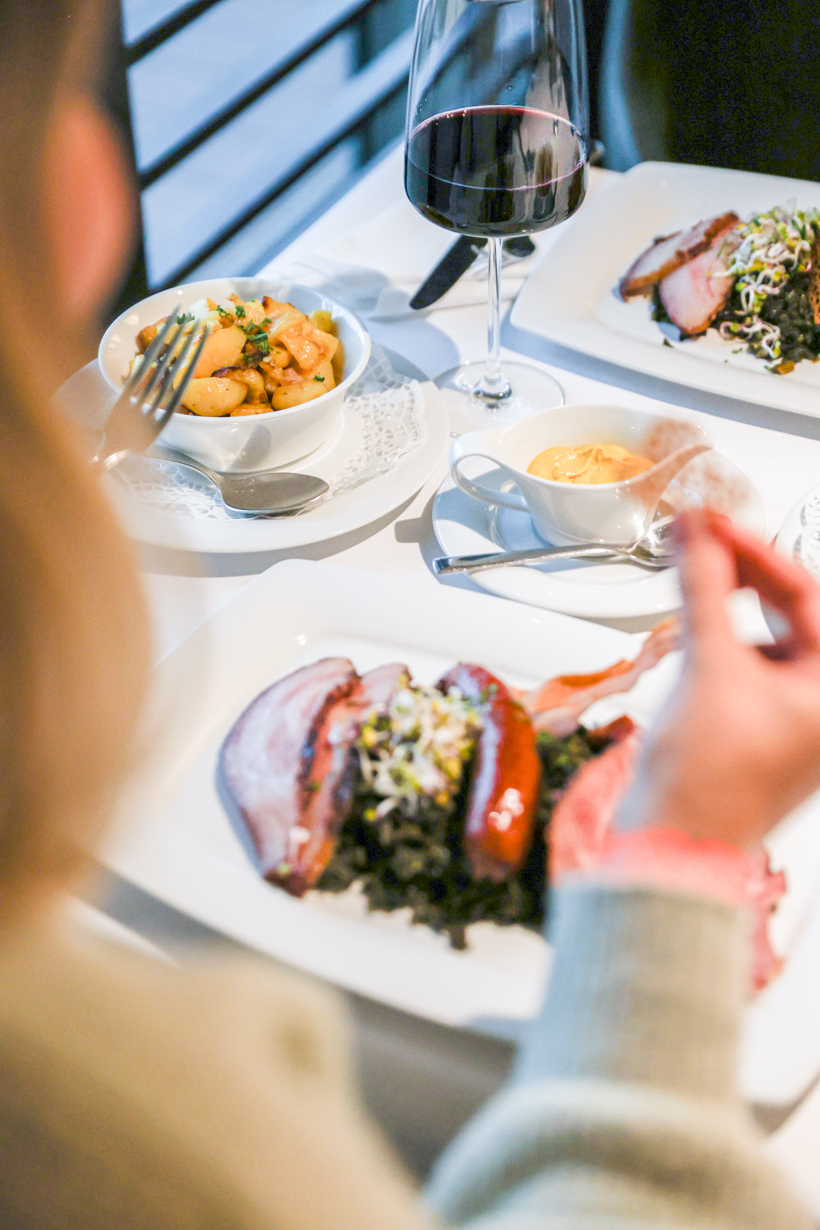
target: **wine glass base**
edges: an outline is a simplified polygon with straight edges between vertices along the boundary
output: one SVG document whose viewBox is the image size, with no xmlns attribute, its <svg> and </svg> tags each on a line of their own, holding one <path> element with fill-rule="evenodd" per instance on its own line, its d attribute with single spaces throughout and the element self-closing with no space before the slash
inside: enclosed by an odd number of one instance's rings
<svg viewBox="0 0 820 1230">
<path fill-rule="evenodd" d="M 512 387 L 510 396 L 494 401 L 486 400 L 474 392 L 485 371 L 485 362 L 473 362 L 445 371 L 435 379 L 435 383 L 442 393 L 448 409 L 450 432 L 451 436 L 507 425 L 547 409 L 553 408 L 564 404 L 565 396 L 561 385 L 544 370 L 525 363 L 503 361 L 502 371 Z"/>
</svg>

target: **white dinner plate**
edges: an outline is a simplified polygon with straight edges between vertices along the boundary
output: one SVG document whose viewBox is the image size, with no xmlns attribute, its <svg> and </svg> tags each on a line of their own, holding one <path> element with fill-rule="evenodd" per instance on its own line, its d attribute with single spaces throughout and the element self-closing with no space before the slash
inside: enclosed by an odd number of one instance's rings
<svg viewBox="0 0 820 1230">
<path fill-rule="evenodd" d="M 419 381 L 416 412 L 420 421 L 419 439 L 383 473 L 337 495 L 294 517 L 260 518 L 226 514 L 219 506 L 216 519 L 208 512 L 209 498 L 204 493 L 214 490 L 206 478 L 192 480 L 204 494 L 190 503 L 181 498 L 176 508 L 147 501 L 112 477 L 109 481 L 110 490 L 129 534 L 136 540 L 152 546 L 204 552 L 223 553 L 283 550 L 331 539 L 374 522 L 400 506 L 419 490 L 447 450 L 449 441 L 447 412 L 438 389 L 406 360 L 392 352 L 386 352 L 394 373 Z M 346 401 L 337 431 L 322 448 L 285 469 L 315 474 L 331 482 L 361 457 L 372 452 L 363 435 L 372 430 L 372 419 L 365 424 Z M 59 402 L 67 412 L 81 415 L 83 421 L 94 427 L 103 421 L 112 394 L 94 362 L 75 375 L 58 393 Z M 168 470 L 168 463 L 151 462 L 145 478 Z M 148 463 L 140 459 L 130 465 L 145 467 Z"/>
<path fill-rule="evenodd" d="M 586 618 L 614 619 L 663 614 L 677 609 L 681 602 L 676 568 L 653 572 L 629 562 L 598 563 L 564 560 L 540 565 L 512 566 L 471 574 L 474 581 L 493 594 L 543 608 Z M 433 528 L 444 555 L 454 556 L 533 548 L 544 545 L 535 532 L 530 514 L 486 504 L 459 490 L 448 475 L 439 488 L 433 506 Z M 702 504 L 704 499 L 759 536 L 765 533 L 765 519 L 761 499 L 747 477 L 721 454 L 710 452 L 688 464 L 668 490 L 659 512 L 667 513 Z M 469 462 L 473 479 L 492 468 L 477 457 Z"/>
<path fill-rule="evenodd" d="M 419 680 L 431 682 L 457 659 L 479 661 L 513 684 L 530 685 L 558 673 L 596 670 L 637 652 L 641 638 L 558 615 L 410 579 L 321 563 L 288 560 L 259 576 L 166 656 L 158 667 L 151 751 L 122 801 L 118 833 L 103 857 L 111 869 L 166 903 L 252 947 L 328 981 L 428 1019 L 509 1036 L 536 1011 L 548 965 L 548 946 L 533 932 L 485 923 L 469 928 L 469 950 L 457 953 L 425 927 L 412 927 L 402 914 L 368 914 L 359 899 L 315 892 L 298 901 L 263 881 L 246 846 L 227 818 L 216 793 L 215 774 L 218 748 L 244 705 L 279 676 L 326 655 L 348 655 L 360 671 L 391 661 L 404 661 Z M 755 1096 L 768 1081 L 776 1100 L 806 1076 L 805 1068 L 820 1057 L 820 1019 L 796 1008 L 792 965 L 805 979 L 805 962 L 799 963 L 800 936 L 820 866 L 820 829 L 809 815 L 782 827 L 775 841 L 775 862 L 786 867 L 791 886 L 777 919 L 777 946 L 793 952 L 783 975 L 758 999 L 749 1021 L 746 1087 Z M 646 674 L 628 696 L 599 702 L 593 719 L 603 721 L 624 710 L 644 723 L 666 693 L 676 673 L 675 654 Z"/>
<path fill-rule="evenodd" d="M 651 319 L 651 300 L 640 296 L 624 302 L 617 293 L 618 281 L 633 261 L 658 235 L 668 234 L 733 208 L 743 219 L 755 211 L 793 202 L 800 208 L 820 206 L 820 184 L 746 172 L 705 167 L 647 162 L 607 181 L 559 237 L 526 282 L 513 307 L 511 319 L 517 327 L 601 359 L 677 383 L 752 402 L 815 416 L 820 416 L 820 365 L 802 361 L 787 377 L 770 373 L 762 361 L 746 353 L 733 354 L 733 344 L 721 341 L 715 329 L 696 339 L 677 340 L 677 331 L 667 326 L 665 331 Z"/>
</svg>

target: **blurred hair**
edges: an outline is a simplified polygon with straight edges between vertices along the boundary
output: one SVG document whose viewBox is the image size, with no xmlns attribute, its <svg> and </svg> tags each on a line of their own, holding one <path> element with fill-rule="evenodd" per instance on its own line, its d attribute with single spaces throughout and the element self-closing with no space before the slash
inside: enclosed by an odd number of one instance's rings
<svg viewBox="0 0 820 1230">
<path fill-rule="evenodd" d="M 93 92 L 92 73 L 108 18 L 100 3 L 40 0 L 33 4 L 9 0 L 0 6 L 0 268 L 0 642 L 0 922 L 5 922 L 48 892 L 68 884 L 84 866 L 84 852 L 96 844 L 130 756 L 147 674 L 148 640 L 141 590 L 132 553 L 83 455 L 75 431 L 48 403 L 57 384 L 88 358 L 87 339 L 64 334 L 41 205 L 46 150 L 52 118 L 68 94 Z"/>
</svg>

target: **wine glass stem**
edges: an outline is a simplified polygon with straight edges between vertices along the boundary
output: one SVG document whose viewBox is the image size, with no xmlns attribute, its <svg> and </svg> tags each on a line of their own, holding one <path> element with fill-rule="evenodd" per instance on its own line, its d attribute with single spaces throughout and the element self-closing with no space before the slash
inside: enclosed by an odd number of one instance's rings
<svg viewBox="0 0 820 1230">
<path fill-rule="evenodd" d="M 484 374 L 474 389 L 474 395 L 492 406 L 511 395 L 511 386 L 501 371 L 500 356 L 500 318 L 502 243 L 501 238 L 489 238 L 488 246 L 488 355 Z"/>
</svg>

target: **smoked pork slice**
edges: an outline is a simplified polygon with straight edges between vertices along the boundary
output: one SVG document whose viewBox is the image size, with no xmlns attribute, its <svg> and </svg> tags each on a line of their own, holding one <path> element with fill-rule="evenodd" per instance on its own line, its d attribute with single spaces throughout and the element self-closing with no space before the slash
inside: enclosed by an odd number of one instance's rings
<svg viewBox="0 0 820 1230">
<path fill-rule="evenodd" d="M 547 731 L 558 737 L 570 736 L 578 727 L 581 715 L 595 701 L 606 695 L 629 691 L 643 672 L 654 666 L 669 652 L 677 646 L 680 631 L 677 619 L 673 617 L 660 622 L 648 635 L 634 661 L 623 660 L 602 671 L 589 674 L 559 676 L 530 691 L 515 690 L 514 694 L 530 714 L 536 731 Z"/>
<path fill-rule="evenodd" d="M 619 742 L 638 730 L 636 723 L 627 715 L 622 715 L 606 724 L 586 731 L 586 739 L 590 747 L 594 752 L 598 753 L 604 750 L 612 744 Z"/>
<path fill-rule="evenodd" d="M 553 883 L 568 873 L 588 870 L 595 867 L 601 858 L 605 839 L 619 805 L 633 777 L 640 743 L 638 733 L 632 733 L 608 747 L 604 752 L 580 766 L 553 810 L 548 832 L 549 881 Z"/>
<path fill-rule="evenodd" d="M 632 264 L 620 281 L 618 290 L 624 299 L 634 296 L 648 294 L 654 285 L 710 247 L 715 237 L 734 227 L 740 220 L 737 214 L 731 211 L 701 222 L 692 228 L 656 239 Z"/>
<path fill-rule="evenodd" d="M 282 866 L 271 878 L 294 895 L 299 895 L 316 883 L 332 857 L 342 825 L 350 813 L 358 767 L 358 757 L 354 745 L 366 715 L 376 707 L 385 707 L 396 690 L 410 679 L 408 668 L 401 664 L 390 664 L 366 673 L 347 696 L 340 699 L 328 710 L 319 728 L 300 821 L 291 829 L 286 868 Z"/>
<path fill-rule="evenodd" d="M 751 952 L 750 981 L 752 990 L 756 992 L 766 986 L 781 970 L 784 961 L 774 950 L 771 944 L 768 925 L 770 917 L 787 888 L 784 872 L 772 872 L 768 852 L 761 845 L 752 853 L 754 868 L 747 887 L 748 900 L 752 910 L 752 923 L 750 937 Z"/>
<path fill-rule="evenodd" d="M 809 301 L 812 309 L 814 324 L 820 324 L 820 230 L 818 230 L 813 241 L 811 252 L 811 264 L 809 278 L 808 293 Z"/>
<path fill-rule="evenodd" d="M 708 249 L 663 279 L 658 288 L 661 302 L 672 323 L 676 325 L 683 337 L 703 333 L 730 297 L 734 279 L 727 272 L 729 258 L 739 242 L 738 237 L 730 234 L 734 227 L 729 227 L 716 238 Z"/>
<path fill-rule="evenodd" d="M 219 768 L 220 785 L 250 833 L 265 878 L 297 887 L 301 870 L 298 848 L 294 848 L 292 832 L 301 825 L 302 814 L 309 800 L 311 777 L 318 733 L 327 714 L 338 702 L 351 693 L 359 681 L 351 662 L 343 658 L 325 658 L 276 682 L 249 705 L 231 729 L 222 747 Z"/>
</svg>

